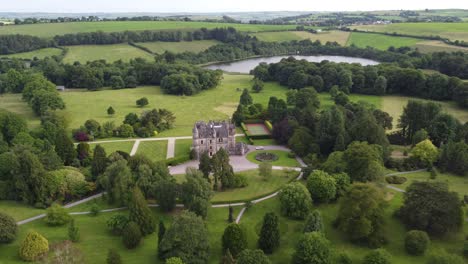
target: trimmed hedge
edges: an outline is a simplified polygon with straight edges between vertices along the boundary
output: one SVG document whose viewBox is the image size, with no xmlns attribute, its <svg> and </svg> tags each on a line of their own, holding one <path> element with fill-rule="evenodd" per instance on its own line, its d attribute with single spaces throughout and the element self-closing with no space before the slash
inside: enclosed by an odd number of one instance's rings
<svg viewBox="0 0 468 264">
<path fill-rule="evenodd" d="M 250 138 L 253 140 L 258 139 L 256 140 L 265 139 L 270 139 L 273 137 L 270 135 L 250 135 Z"/>
<path fill-rule="evenodd" d="M 407 180 L 407 178 L 405 177 L 394 175 L 393 176 L 389 176 L 385 177 L 386 182 L 390 184 L 399 184 L 397 185 L 405 183 Z"/>
<path fill-rule="evenodd" d="M 191 160 L 190 155 L 184 155 L 180 156 L 167 159 L 163 162 L 165 162 L 167 166 L 175 166 L 186 162 Z"/>
<path fill-rule="evenodd" d="M 265 119 L 264 123 L 267 128 L 270 132 L 270 134 L 273 130 L 273 127 L 270 121 L 266 120 Z"/>
<path fill-rule="evenodd" d="M 264 120 L 260 119 L 247 119 L 249 120 L 244 120 L 244 122 L 242 123 L 247 124 L 255 124 L 264 123 Z"/>
</svg>

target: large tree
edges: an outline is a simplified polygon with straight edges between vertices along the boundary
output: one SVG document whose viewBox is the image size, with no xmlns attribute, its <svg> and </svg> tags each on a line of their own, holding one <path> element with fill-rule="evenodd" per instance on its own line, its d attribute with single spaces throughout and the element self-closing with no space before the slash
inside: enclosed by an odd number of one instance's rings
<svg viewBox="0 0 468 264">
<path fill-rule="evenodd" d="M 159 258 L 166 259 L 173 257 L 179 257 L 187 264 L 204 264 L 208 262 L 210 245 L 209 246 L 208 231 L 202 219 L 191 212 L 185 211 L 175 217 L 171 227 L 166 232 L 160 244 L 160 253 Z"/>
<path fill-rule="evenodd" d="M 323 171 L 319 170 L 315 170 L 307 177 L 307 188 L 309 191 L 314 202 L 322 203 L 326 203 L 332 200 L 336 197 L 336 182 L 334 178 L 327 173 Z"/>
<path fill-rule="evenodd" d="M 105 170 L 107 166 L 107 161 L 108 163 L 106 152 L 104 148 L 99 144 L 96 146 L 93 151 L 93 158 L 91 164 L 91 173 L 94 179 L 96 179 L 100 174 L 104 173 Z"/>
<path fill-rule="evenodd" d="M 198 215 L 204 218 L 206 217 L 207 207 L 209 206 L 209 202 L 213 194 L 212 188 L 210 183 L 203 177 L 202 173 L 194 168 L 188 168 L 186 172 L 186 182 L 182 183 L 181 199 L 186 208 L 194 212 Z M 206 208 L 201 208 L 203 206 Z"/>
<path fill-rule="evenodd" d="M 311 232 L 303 235 L 296 247 L 295 253 L 293 254 L 292 261 L 293 264 L 308 264 L 312 263 L 321 264 L 332 264 L 332 258 L 331 243 L 324 237 L 322 233 L 316 232 Z"/>
<path fill-rule="evenodd" d="M 240 98 L 240 104 L 246 106 L 251 105 L 253 102 L 253 100 L 250 94 L 248 89 L 244 89 Z"/>
<path fill-rule="evenodd" d="M 76 153 L 74 145 L 70 138 L 66 134 L 65 130 L 59 130 L 56 136 L 55 143 L 55 149 L 57 153 L 64 163 L 66 165 L 71 165 L 76 157 Z"/>
<path fill-rule="evenodd" d="M 242 228 L 238 224 L 234 223 L 232 223 L 225 228 L 222 238 L 222 246 L 224 254 L 228 250 L 228 248 L 234 258 L 242 251 L 248 247 L 247 236 Z"/>
<path fill-rule="evenodd" d="M 155 231 L 155 221 L 153 217 L 152 213 L 148 206 L 146 201 L 141 191 L 138 187 L 134 187 L 132 192 L 132 196 L 128 207 L 129 209 L 129 220 L 134 222 L 138 224 L 140 228 L 141 232 L 143 236 L 151 234 Z"/>
<path fill-rule="evenodd" d="M 271 254 L 279 247 L 280 243 L 280 238 L 279 221 L 278 217 L 275 213 L 271 212 L 266 214 L 263 219 L 262 227 L 260 233 L 258 243 L 258 247 L 263 250 L 267 254 Z"/>
<path fill-rule="evenodd" d="M 423 230 L 432 235 L 441 236 L 453 231 L 459 230 L 463 223 L 463 212 L 461 202 L 457 193 L 449 191 L 447 183 L 441 182 L 424 182 L 413 182 L 407 189 L 404 195 L 404 203 L 399 212 L 400 218 L 407 227 L 412 229 Z"/>
<path fill-rule="evenodd" d="M 385 214 L 384 209 L 386 204 L 381 190 L 371 184 L 355 183 L 341 201 L 336 221 L 338 229 L 345 233 L 348 238 L 353 242 L 359 243 L 363 243 L 371 247 L 377 247 L 385 243 L 385 240 L 383 232 Z"/>
<path fill-rule="evenodd" d="M 287 185 L 280 191 L 278 195 L 279 197 L 281 210 L 282 214 L 288 217 L 296 219 L 303 219 L 307 216 L 311 209 L 312 205 L 312 199 L 309 192 L 305 186 L 298 182 L 294 182 Z"/>
<path fill-rule="evenodd" d="M 119 205 L 127 205 L 129 200 L 132 188 L 133 183 L 132 179 L 132 175 L 130 169 L 127 165 L 127 161 L 120 157 L 120 158 L 108 166 L 104 173 L 98 177 L 98 181 L 101 186 L 105 189 L 107 193 L 106 195 L 110 203 L 116 203 Z"/>
<path fill-rule="evenodd" d="M 371 145 L 366 142 L 352 142 L 348 147 L 344 153 L 343 157 L 347 164 L 346 167 L 346 172 L 348 173 L 352 180 L 364 182 L 368 181 L 372 181 L 377 179 L 382 176 L 384 171 L 383 160 L 382 155 L 383 155 L 381 146 L 375 145 Z"/>
<path fill-rule="evenodd" d="M 218 181 L 220 181 L 223 189 L 227 189 L 231 188 L 235 186 L 234 172 L 232 167 L 229 163 L 229 155 L 225 149 L 221 147 L 212 158 L 212 168 L 214 180 L 214 189 L 218 188 Z"/>
</svg>

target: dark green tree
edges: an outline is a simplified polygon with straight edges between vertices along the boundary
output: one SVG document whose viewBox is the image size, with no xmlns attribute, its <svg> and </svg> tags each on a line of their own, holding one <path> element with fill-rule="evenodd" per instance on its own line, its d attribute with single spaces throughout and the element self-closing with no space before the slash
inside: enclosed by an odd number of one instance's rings
<svg viewBox="0 0 468 264">
<path fill-rule="evenodd" d="M 123 231 L 122 236 L 122 241 L 126 248 L 131 249 L 136 248 L 140 243 L 142 236 L 140 229 L 140 227 L 134 222 L 129 222 Z"/>
<path fill-rule="evenodd" d="M 244 89 L 240 98 L 240 105 L 248 106 L 252 104 L 253 104 L 253 100 L 248 90 L 249 89 Z"/>
<path fill-rule="evenodd" d="M 263 222 L 259 237 L 258 243 L 258 247 L 262 250 L 267 254 L 271 254 L 279 247 L 280 243 L 280 238 L 279 221 L 278 217 L 275 213 L 271 212 L 266 214 L 263 219 Z"/>
<path fill-rule="evenodd" d="M 263 90 L 264 86 L 264 85 L 263 81 L 257 78 L 254 78 L 253 81 L 252 90 L 257 93 L 258 93 Z"/>
<path fill-rule="evenodd" d="M 244 249 L 238 256 L 236 264 L 271 264 L 271 262 L 268 258 L 264 253 L 263 251 L 256 249 L 258 250 Z"/>
<path fill-rule="evenodd" d="M 381 249 L 376 249 L 369 253 L 364 257 L 363 264 L 390 264 L 392 263 L 391 259 L 391 255 L 384 249 L 379 248 Z"/>
<path fill-rule="evenodd" d="M 297 182 L 295 182 L 287 185 L 280 191 L 278 196 L 280 201 L 281 213 L 286 216 L 295 219 L 304 219 L 309 213 L 311 209 L 312 203 L 312 199 L 309 192 L 305 186 Z"/>
<path fill-rule="evenodd" d="M 247 237 L 242 228 L 237 224 L 234 223 L 229 225 L 225 228 L 222 238 L 222 247 L 224 254 L 229 249 L 233 257 L 237 257 L 238 254 L 242 251 L 248 247 Z"/>
<path fill-rule="evenodd" d="M 136 101 L 136 105 L 140 107 L 143 107 L 149 104 L 149 102 L 147 98 L 145 97 L 143 97 L 141 98 Z"/>
<path fill-rule="evenodd" d="M 151 212 L 143 195 L 141 191 L 138 187 L 134 187 L 133 190 L 131 199 L 128 207 L 129 209 L 129 220 L 138 224 L 140 228 L 141 232 L 143 236 L 149 235 L 155 231 L 155 221 Z"/>
<path fill-rule="evenodd" d="M 75 148 L 73 143 L 71 139 L 67 136 L 67 133 L 63 130 L 59 130 L 56 136 L 55 143 L 55 150 L 66 166 L 67 165 L 72 165 L 77 155 L 76 154 Z"/>
<path fill-rule="evenodd" d="M 177 192 L 177 185 L 174 181 L 170 180 L 162 180 L 157 182 L 154 189 L 154 196 L 158 202 L 158 203 L 162 210 L 166 211 L 167 212 L 171 211 L 175 208 L 176 204 Z"/>
<path fill-rule="evenodd" d="M 115 111 L 112 106 L 109 106 L 107 110 L 107 114 L 111 116 L 113 116 L 115 113 Z"/>
<path fill-rule="evenodd" d="M 16 222 L 12 217 L 2 212 L 0 212 L 0 242 L 1 244 L 5 244 L 13 242 L 16 238 L 17 233 L 18 229 Z"/>
<path fill-rule="evenodd" d="M 107 155 L 104 148 L 99 144 L 97 144 L 93 151 L 93 157 L 91 163 L 91 173 L 94 179 L 95 179 L 105 171 L 108 163 Z"/>
<path fill-rule="evenodd" d="M 109 249 L 108 252 L 107 256 L 106 261 L 107 264 L 122 264 L 121 256 L 120 255 L 117 251 L 113 249 Z"/>
<path fill-rule="evenodd" d="M 405 238 L 405 248 L 406 252 L 412 255 L 423 255 L 427 249 L 430 243 L 430 239 L 426 232 L 417 230 L 412 230 L 408 232 L 407 231 Z"/>
<path fill-rule="evenodd" d="M 314 210 L 307 216 L 304 227 L 303 231 L 304 233 L 313 232 L 319 232 L 324 233 L 324 225 L 322 217 L 320 211 L 316 210 Z"/>
<path fill-rule="evenodd" d="M 325 172 L 320 170 L 314 170 L 307 178 L 307 188 L 309 191 L 314 202 L 322 203 L 326 203 L 336 198 L 336 183 L 335 179 Z"/>
<path fill-rule="evenodd" d="M 354 181 L 362 181 L 360 182 L 372 181 L 382 177 L 384 171 L 382 153 L 382 148 L 377 145 L 370 145 L 366 142 L 352 142 L 348 147 L 344 153 L 343 157 L 347 164 L 346 167 L 346 171 L 350 177 Z"/>
<path fill-rule="evenodd" d="M 293 254 L 292 261 L 293 264 L 307 264 L 311 263 L 330 264 L 332 263 L 331 243 L 324 237 L 322 233 L 317 232 L 313 232 L 304 234 L 297 245 L 295 253 Z"/>
<path fill-rule="evenodd" d="M 199 168 L 200 171 L 202 172 L 205 179 L 209 180 L 209 176 L 211 172 L 212 168 L 211 163 L 211 159 L 209 156 L 208 152 L 203 152 L 200 157 Z"/>
<path fill-rule="evenodd" d="M 74 219 L 72 219 L 69 225 L 68 230 L 68 238 L 73 242 L 78 242 L 80 239 L 80 232 L 78 227 L 76 227 Z"/>
</svg>

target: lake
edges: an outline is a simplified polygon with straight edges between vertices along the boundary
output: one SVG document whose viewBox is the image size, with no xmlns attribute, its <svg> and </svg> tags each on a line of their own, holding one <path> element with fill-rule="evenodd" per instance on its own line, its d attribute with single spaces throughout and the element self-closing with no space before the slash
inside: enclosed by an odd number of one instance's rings
<svg viewBox="0 0 468 264">
<path fill-rule="evenodd" d="M 275 56 L 271 57 L 266 57 L 254 58 L 242 60 L 226 63 L 221 63 L 209 65 L 203 68 L 214 70 L 219 69 L 227 72 L 244 73 L 248 73 L 261 63 L 276 63 L 280 61 L 285 58 L 292 57 L 290 56 Z M 375 65 L 379 64 L 379 62 L 372 60 L 362 58 L 341 56 L 291 56 L 299 60 L 305 59 L 310 62 L 320 62 L 326 60 L 333 62 L 340 63 L 358 63 L 364 66 L 371 65 Z"/>
</svg>

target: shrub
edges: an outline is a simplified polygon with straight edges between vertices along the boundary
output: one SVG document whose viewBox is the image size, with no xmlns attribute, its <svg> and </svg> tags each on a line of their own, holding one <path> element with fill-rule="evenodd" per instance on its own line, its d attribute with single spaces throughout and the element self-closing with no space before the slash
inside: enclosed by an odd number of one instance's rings
<svg viewBox="0 0 468 264">
<path fill-rule="evenodd" d="M 111 248 L 108 252 L 107 258 L 106 260 L 107 264 L 122 264 L 121 256 L 120 255 L 116 250 L 112 249 Z"/>
<path fill-rule="evenodd" d="M 172 257 L 167 259 L 166 260 L 165 264 L 184 264 L 184 263 L 180 258 L 176 257 Z"/>
<path fill-rule="evenodd" d="M 72 219 L 69 226 L 68 231 L 68 236 L 70 240 L 70 241 L 74 242 L 78 242 L 80 239 L 80 235 L 79 228 L 75 226 L 75 221 Z"/>
<path fill-rule="evenodd" d="M 129 221 L 128 217 L 124 215 L 120 214 L 110 217 L 107 221 L 107 226 L 110 231 L 114 234 L 117 235 L 121 235 L 122 233 Z"/>
<path fill-rule="evenodd" d="M 47 225 L 52 226 L 59 226 L 67 224 L 70 220 L 71 219 L 66 209 L 57 204 L 53 204 L 52 206 L 47 209 L 46 216 L 44 219 Z"/>
<path fill-rule="evenodd" d="M 248 185 L 248 179 L 246 175 L 240 174 L 235 174 L 234 177 L 234 187 L 236 188 L 240 188 L 247 187 Z"/>
<path fill-rule="evenodd" d="M 90 215 L 93 216 L 97 216 L 99 214 L 100 210 L 99 205 L 97 203 L 93 203 L 93 204 L 90 209 Z"/>
<path fill-rule="evenodd" d="M 415 255 L 423 255 L 427 249 L 429 245 L 430 241 L 430 239 L 426 232 L 417 230 L 412 230 L 408 232 L 407 233 L 405 237 L 405 248 L 408 254 Z"/>
<path fill-rule="evenodd" d="M 239 264 L 271 264 L 270 260 L 268 258 L 264 253 L 262 250 L 253 250 L 247 249 L 242 251 L 239 255 L 236 263 Z"/>
<path fill-rule="evenodd" d="M 300 183 L 296 182 L 286 185 L 279 193 L 279 197 L 281 210 L 282 214 L 288 217 L 296 219 L 303 219 L 307 216 L 311 209 L 312 203 L 312 199 L 309 192 L 306 187 Z"/>
<path fill-rule="evenodd" d="M 143 97 L 141 98 L 136 101 L 136 105 L 140 107 L 143 107 L 149 104 L 149 102 L 147 98 L 145 97 Z"/>
<path fill-rule="evenodd" d="M 17 225 L 15 220 L 10 216 L 4 213 L 0 212 L 0 243 L 10 243 L 15 240 L 17 233 Z"/>
<path fill-rule="evenodd" d="M 445 251 L 441 251 L 437 252 L 433 252 L 429 258 L 427 264 L 463 264 L 466 262 L 459 256 L 454 254 L 450 254 Z"/>
<path fill-rule="evenodd" d="M 25 261 L 34 261 L 46 254 L 49 250 L 49 244 L 46 238 L 34 231 L 30 231 L 20 246 L 19 253 L 20 258 Z"/>
<path fill-rule="evenodd" d="M 337 256 L 336 260 L 336 264 L 352 264 L 352 259 L 345 253 L 341 253 Z"/>
<path fill-rule="evenodd" d="M 391 256 L 386 250 L 382 249 L 376 249 L 364 256 L 363 264 L 391 264 Z"/>
<path fill-rule="evenodd" d="M 324 226 L 321 214 L 320 213 L 318 210 L 315 210 L 309 214 L 306 219 L 303 231 L 304 233 L 313 232 L 324 232 Z"/>
<path fill-rule="evenodd" d="M 309 191 L 313 200 L 316 202 L 320 202 L 325 203 L 335 198 L 336 194 L 336 183 L 335 179 L 331 177 L 327 172 L 316 170 L 311 173 L 307 179 L 307 188 Z"/>
<path fill-rule="evenodd" d="M 142 236 L 140 229 L 140 227 L 134 222 L 129 222 L 123 231 L 122 236 L 122 240 L 126 248 L 131 249 L 136 248 L 139 244 L 141 240 Z"/>
<path fill-rule="evenodd" d="M 406 179 L 408 178 L 399 176 L 395 175 L 392 175 L 394 176 L 389 176 L 385 177 L 386 182 L 390 184 L 397 184 L 397 185 L 405 183 L 408 180 Z"/>
<path fill-rule="evenodd" d="M 331 244 L 321 233 L 315 232 L 307 233 L 303 235 L 296 247 L 296 250 L 293 256 L 292 263 L 295 264 L 299 264 L 320 263 L 327 264 L 331 263 Z"/>
<path fill-rule="evenodd" d="M 246 235 L 242 229 L 238 224 L 233 223 L 233 224 L 228 225 L 224 231 L 222 238 L 222 244 L 223 252 L 225 252 L 229 249 L 232 255 L 235 257 L 243 250 L 247 248 L 248 244 Z"/>
</svg>

